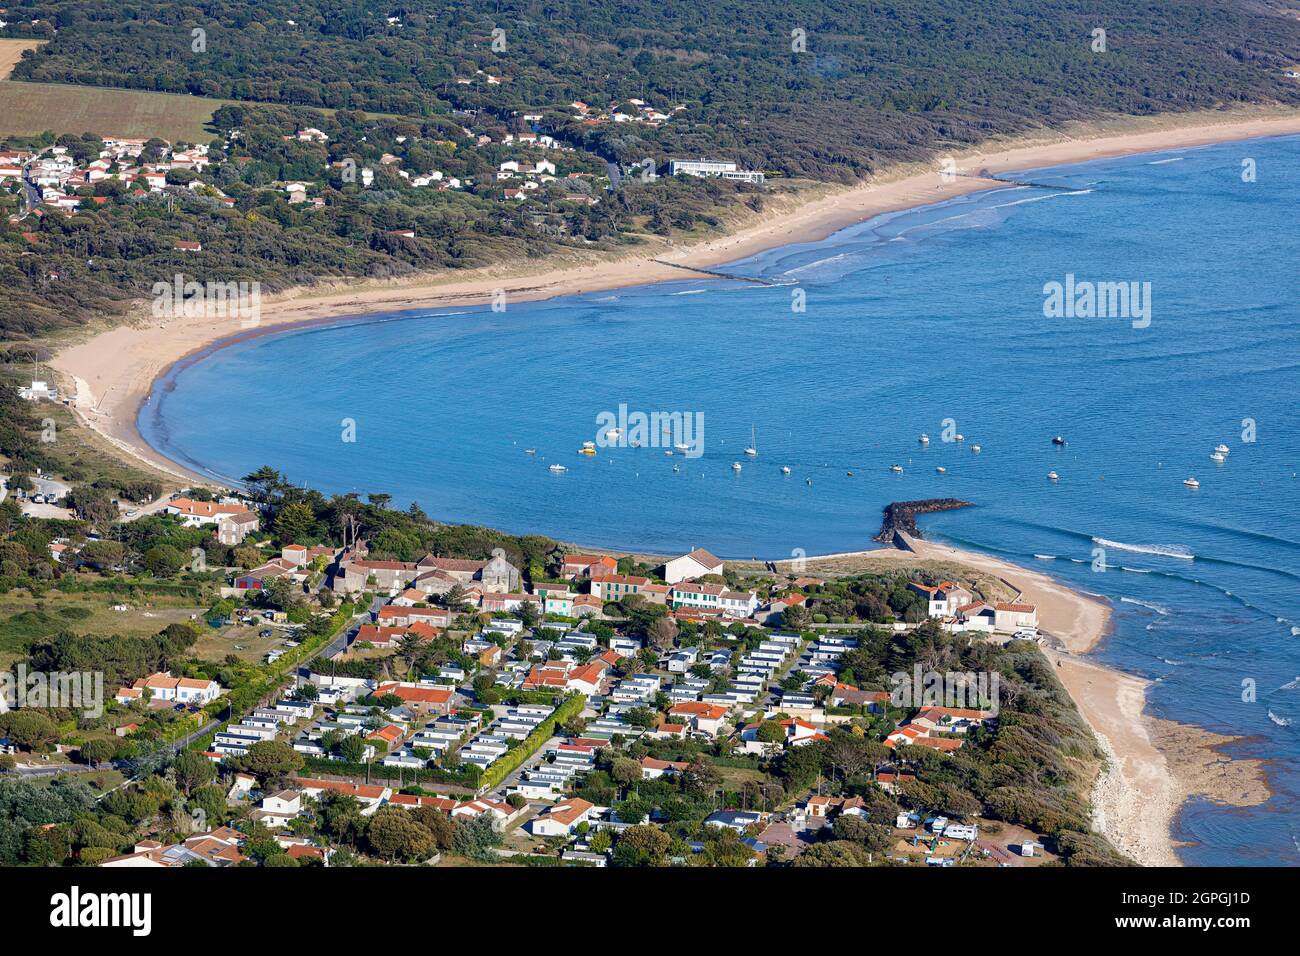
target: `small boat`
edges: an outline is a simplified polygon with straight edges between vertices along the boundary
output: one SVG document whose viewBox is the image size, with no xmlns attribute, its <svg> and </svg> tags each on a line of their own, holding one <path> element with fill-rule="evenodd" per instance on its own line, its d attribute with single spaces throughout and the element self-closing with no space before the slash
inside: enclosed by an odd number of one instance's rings
<svg viewBox="0 0 1300 956">
<path fill-rule="evenodd" d="M 1189 477 L 1183 481 L 1184 485 L 1191 488 L 1199 488 L 1200 484 L 1198 480 L 1193 477 Z"/>
<path fill-rule="evenodd" d="M 675 465 L 674 465 L 672 469 L 674 473 L 679 472 L 679 466 Z"/>
<path fill-rule="evenodd" d="M 810 487 L 813 483 L 811 478 L 807 478 L 809 479 L 806 479 L 806 484 Z"/>
<path fill-rule="evenodd" d="M 927 434 L 923 433 L 919 438 L 919 442 L 924 445 L 929 445 L 930 440 Z"/>
<path fill-rule="evenodd" d="M 854 476 L 854 472 L 850 471 L 846 472 L 847 477 L 852 477 Z"/>
<path fill-rule="evenodd" d="M 622 430 L 616 427 L 610 429 L 605 432 L 605 438 L 612 440 L 617 440 L 622 434 Z"/>
<path fill-rule="evenodd" d="M 941 474 L 946 473 L 946 467 L 941 466 L 936 467 L 936 472 Z"/>
<path fill-rule="evenodd" d="M 1051 440 L 1054 445 L 1062 446 L 1066 444 L 1066 440 L 1062 436 L 1058 435 Z"/>
<path fill-rule="evenodd" d="M 1048 479 L 1052 481 L 1055 481 L 1059 479 L 1059 475 L 1054 471 L 1050 471 L 1047 475 Z"/>
<path fill-rule="evenodd" d="M 902 473 L 903 469 L 901 465 L 895 464 L 891 466 L 891 471 L 897 473 Z"/>
<path fill-rule="evenodd" d="M 679 443 L 674 446 L 676 450 L 684 453 L 690 450 L 690 445 L 683 443 Z"/>
<path fill-rule="evenodd" d="M 549 466 L 549 470 L 554 473 L 562 473 L 567 471 L 567 468 L 565 466 L 558 464 L 553 464 Z"/>
<path fill-rule="evenodd" d="M 746 456 L 753 457 L 757 457 L 756 442 L 756 436 L 753 426 L 751 426 L 751 444 L 742 451 Z"/>
<path fill-rule="evenodd" d="M 671 450 L 665 450 L 664 455 L 667 456 L 671 456 L 675 453 Z"/>
<path fill-rule="evenodd" d="M 1227 459 L 1226 455 L 1220 452 L 1216 451 L 1209 456 L 1211 460 L 1217 463 L 1224 463 Z"/>
<path fill-rule="evenodd" d="M 1226 456 L 1230 451 L 1229 447 L 1226 444 L 1220 443 L 1214 449 L 1215 452 Z"/>
<path fill-rule="evenodd" d="M 526 455 L 536 455 L 536 448 L 528 448 L 524 450 Z"/>
<path fill-rule="evenodd" d="M 630 447 L 636 449 L 634 448 L 639 448 L 643 447 L 642 443 L 638 441 L 634 441 L 630 443 Z"/>
<path fill-rule="evenodd" d="M 791 469 L 787 466 L 783 466 L 781 470 L 782 474 L 787 475 L 791 473 Z"/>
<path fill-rule="evenodd" d="M 955 442 L 964 442 L 964 435 L 959 433 L 955 435 Z"/>
<path fill-rule="evenodd" d="M 970 447 L 972 452 L 977 454 L 981 452 L 981 445 L 975 444 Z"/>
<path fill-rule="evenodd" d="M 732 462 L 732 470 L 737 472 L 741 471 L 742 467 L 741 462 Z"/>
<path fill-rule="evenodd" d="M 589 447 L 588 445 L 584 445 L 584 447 L 579 449 L 577 453 L 582 454 L 589 456 L 594 456 L 596 453 L 594 447 Z"/>
</svg>

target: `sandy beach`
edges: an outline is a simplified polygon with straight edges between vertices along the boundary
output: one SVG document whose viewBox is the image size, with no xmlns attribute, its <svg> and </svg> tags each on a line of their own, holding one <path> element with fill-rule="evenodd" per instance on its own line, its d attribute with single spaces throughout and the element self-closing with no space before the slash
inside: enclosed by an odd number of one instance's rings
<svg viewBox="0 0 1300 956">
<path fill-rule="evenodd" d="M 819 197 L 797 206 L 779 207 L 725 235 L 692 245 L 648 244 L 625 257 L 558 262 L 551 258 L 529 270 L 498 268 L 431 276 L 399 283 L 359 283 L 298 290 L 263 305 L 259 326 L 241 330 L 239 320 L 141 318 L 138 322 L 95 331 L 58 352 L 50 364 L 75 396 L 78 415 L 124 454 L 183 481 L 205 480 L 155 452 L 139 436 L 134 422 L 156 379 L 177 361 L 231 341 L 284 329 L 374 313 L 485 304 L 500 289 L 508 303 L 681 279 L 684 273 L 655 259 L 696 267 L 711 267 L 784 245 L 817 240 L 872 217 L 998 186 L 986 179 L 960 177 L 945 183 L 934 168 L 909 167 L 854 188 L 817 190 Z M 1111 610 L 1105 601 L 1069 589 L 1049 576 L 983 555 L 918 541 L 915 553 L 885 550 L 835 558 L 863 562 L 929 559 L 959 563 L 996 577 L 1038 607 L 1042 628 L 1056 640 L 1047 655 L 1110 759 L 1092 794 L 1096 828 L 1124 853 L 1146 865 L 1178 865 L 1169 831 L 1176 812 L 1191 792 L 1244 806 L 1267 798 L 1267 788 L 1257 761 L 1233 761 L 1232 780 L 1249 782 L 1230 794 L 1219 784 L 1226 759 L 1216 748 L 1232 740 L 1144 716 L 1147 682 L 1083 659 L 1106 635 Z M 1300 112 L 1257 111 L 1119 120 L 1066 134 L 1053 132 L 952 155 L 960 172 L 1002 174 L 1039 167 L 1258 137 L 1300 133 Z"/>
<path fill-rule="evenodd" d="M 143 308 L 136 322 L 90 331 L 84 340 L 61 349 L 50 364 L 76 393 L 76 408 L 83 419 L 126 454 L 184 481 L 200 477 L 155 452 L 142 441 L 134 422 L 155 380 L 177 361 L 223 341 L 371 313 L 487 304 L 500 289 L 508 303 L 682 279 L 686 272 L 655 260 L 705 268 L 740 259 L 786 244 L 814 241 L 872 217 L 1000 186 L 987 179 L 956 177 L 945 183 L 936 166 L 897 168 L 860 187 L 814 189 L 819 197 L 803 203 L 772 202 L 772 210 L 721 236 L 687 246 L 651 242 L 620 258 L 547 259 L 533 265 L 450 272 L 398 282 L 325 284 L 290 292 L 263 303 L 257 328 L 244 329 L 239 318 L 151 318 Z M 959 172 L 1004 174 L 1039 167 L 1256 137 L 1300 133 L 1300 111 L 1256 110 L 1119 119 L 1066 132 L 1051 131 L 950 154 Z"/>
</svg>

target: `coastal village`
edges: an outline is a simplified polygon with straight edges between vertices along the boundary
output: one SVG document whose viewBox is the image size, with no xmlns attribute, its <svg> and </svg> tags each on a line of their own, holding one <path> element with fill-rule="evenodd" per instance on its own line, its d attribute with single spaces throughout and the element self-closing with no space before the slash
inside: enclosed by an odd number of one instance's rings
<svg viewBox="0 0 1300 956">
<path fill-rule="evenodd" d="M 271 180 L 258 175 L 253 192 L 243 188 L 228 193 L 234 178 L 212 175 L 213 167 L 229 162 L 232 169 L 245 169 L 261 161 L 250 152 L 253 142 L 240 128 L 230 128 L 209 143 L 171 143 L 164 139 L 89 134 L 26 148 L 0 148 L 0 188 L 20 197 L 19 211 L 10 215 L 10 223 L 35 222 L 49 213 L 72 218 L 96 206 L 146 198 L 188 198 L 232 210 L 249 208 L 250 197 L 276 191 L 286 204 L 306 210 L 324 209 L 333 190 L 350 186 L 436 192 L 461 191 L 510 206 L 540 199 L 549 210 L 562 210 L 566 204 L 596 205 L 617 182 L 568 144 L 545 131 L 544 113 L 521 113 L 516 129 L 479 123 L 474 111 L 460 117 L 468 124 L 440 133 L 372 129 L 370 137 L 386 145 L 376 156 L 362 156 L 321 129 L 306 125 L 282 136 L 294 168 L 310 172 L 307 177 Z M 579 101 L 570 105 L 583 125 L 610 123 L 661 125 L 686 107 L 665 114 L 636 99 L 600 112 Z M 722 179 L 762 185 L 763 172 L 739 169 L 735 162 L 700 158 L 668 161 L 667 175 Z M 174 252 L 202 253 L 202 241 L 176 238 Z M 654 163 L 627 168 L 648 182 L 658 176 Z M 419 239 L 415 228 L 399 227 L 388 231 L 397 238 Z M 30 246 L 41 243 L 39 231 L 30 228 L 22 234 Z M 533 224 L 553 228 L 556 221 L 543 218 Z"/>
<path fill-rule="evenodd" d="M 948 755 L 998 726 L 997 700 L 899 704 L 885 687 L 859 687 L 849 666 L 867 626 L 901 634 L 928 629 L 995 645 L 1040 640 L 1033 605 L 981 596 L 951 580 L 907 580 L 900 599 L 910 610 L 879 626 L 829 618 L 815 609 L 829 582 L 805 573 L 771 575 L 732 567 L 702 547 L 657 563 L 630 556 L 568 550 L 543 569 L 520 567 L 499 548 L 486 558 L 428 554 L 408 562 L 375 555 L 364 539 L 344 545 L 281 542 L 264 528 L 265 506 L 238 496 L 179 493 L 153 503 L 152 515 L 263 561 L 228 572 L 208 626 L 259 652 L 264 668 L 295 660 L 314 629 L 318 650 L 282 673 L 284 682 L 259 699 L 234 706 L 233 693 L 216 680 L 163 671 L 143 675 L 116 690 L 110 710 L 115 736 L 129 740 L 157 713 L 192 715 L 199 725 L 191 736 L 226 794 L 220 825 L 168 841 L 163 830 L 98 863 L 107 867 L 226 866 L 247 862 L 256 839 L 302 865 L 331 863 L 337 842 L 322 838 L 320 824 L 342 806 L 368 820 L 387 821 L 392 810 L 474 827 L 494 860 L 543 858 L 575 865 L 632 865 L 637 861 L 791 863 L 835 834 L 867 842 L 866 858 L 933 865 L 1030 865 L 1052 859 L 1040 834 L 970 814 L 927 812 L 920 801 L 896 802 L 917 778 L 903 757 L 914 749 Z M 847 792 L 822 779 L 791 795 L 765 781 L 767 769 L 811 746 L 863 749 L 877 740 L 869 793 Z M 670 838 L 662 799 L 703 801 L 700 837 Z M 91 538 L 50 540 L 50 555 L 65 568 L 76 569 L 97 541 Z M 409 861 L 437 862 L 439 849 L 400 852 Z M 270 751 L 287 760 L 270 774 L 260 766 Z M 323 620 L 342 624 L 338 633 L 305 626 Z"/>
</svg>

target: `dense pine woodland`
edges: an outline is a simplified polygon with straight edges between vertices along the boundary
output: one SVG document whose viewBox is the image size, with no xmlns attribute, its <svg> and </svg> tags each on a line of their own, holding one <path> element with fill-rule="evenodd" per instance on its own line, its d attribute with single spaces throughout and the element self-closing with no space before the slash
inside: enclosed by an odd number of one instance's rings
<svg viewBox="0 0 1300 956">
<path fill-rule="evenodd" d="M 472 266 L 575 249 L 615 249 L 648 234 L 696 235 L 717 227 L 731 210 L 761 210 L 765 195 L 803 181 L 852 183 L 896 162 L 917 160 L 994 136 L 1118 113 L 1137 115 L 1300 100 L 1300 84 L 1285 75 L 1300 44 L 1300 22 L 1262 4 L 1228 0 L 973 0 L 958 5 L 937 0 L 743 0 L 593 3 L 588 0 L 407 0 L 388 3 L 336 0 L 182 3 L 135 0 L 27 0 L 8 4 L 1 36 L 46 40 L 17 65 L 13 79 L 196 95 L 235 102 L 214 114 L 211 165 L 200 176 L 237 202 L 222 206 L 178 175 L 164 196 L 100 182 L 86 190 L 108 200 L 73 216 L 0 224 L 0 334 L 22 338 L 118 308 L 180 265 L 203 280 L 261 279 L 265 292 L 326 276 L 383 277 Z M 505 134 L 532 129 L 574 149 L 560 153 L 556 181 L 525 202 L 506 201 L 492 173 L 508 158 L 538 159 L 505 148 Z M 701 156 L 726 159 L 767 174 L 767 185 L 629 178 L 609 192 L 605 165 Z M 344 159 L 377 164 L 384 153 L 400 158 L 367 187 L 341 179 L 335 165 Z M 469 182 L 463 189 L 420 191 L 394 172 L 436 169 Z M 306 180 L 324 206 L 291 207 L 275 182 Z M 664 122 L 606 122 L 615 112 L 635 117 L 644 104 L 668 117 Z M 284 140 L 306 124 L 329 134 L 327 143 Z M 33 149 L 57 142 L 51 135 L 0 144 L 0 148 Z M 202 241 L 202 259 L 175 254 L 175 240 Z M 114 129 L 62 138 L 85 149 Z M 6 214 L 21 207 L 17 194 L 4 193 Z"/>
</svg>

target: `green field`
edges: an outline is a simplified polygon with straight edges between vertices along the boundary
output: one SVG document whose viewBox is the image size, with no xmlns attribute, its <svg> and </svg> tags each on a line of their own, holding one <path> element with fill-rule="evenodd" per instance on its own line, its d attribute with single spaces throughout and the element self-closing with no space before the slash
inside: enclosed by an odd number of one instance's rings
<svg viewBox="0 0 1300 956">
<path fill-rule="evenodd" d="M 4 80 L 0 82 L 0 135 L 31 136 L 51 129 L 55 134 L 92 132 L 104 136 L 114 135 L 135 138 L 158 136 L 173 142 L 208 142 L 214 135 L 206 128 L 214 111 L 227 101 L 192 96 L 70 85 L 20 82 Z"/>
</svg>

